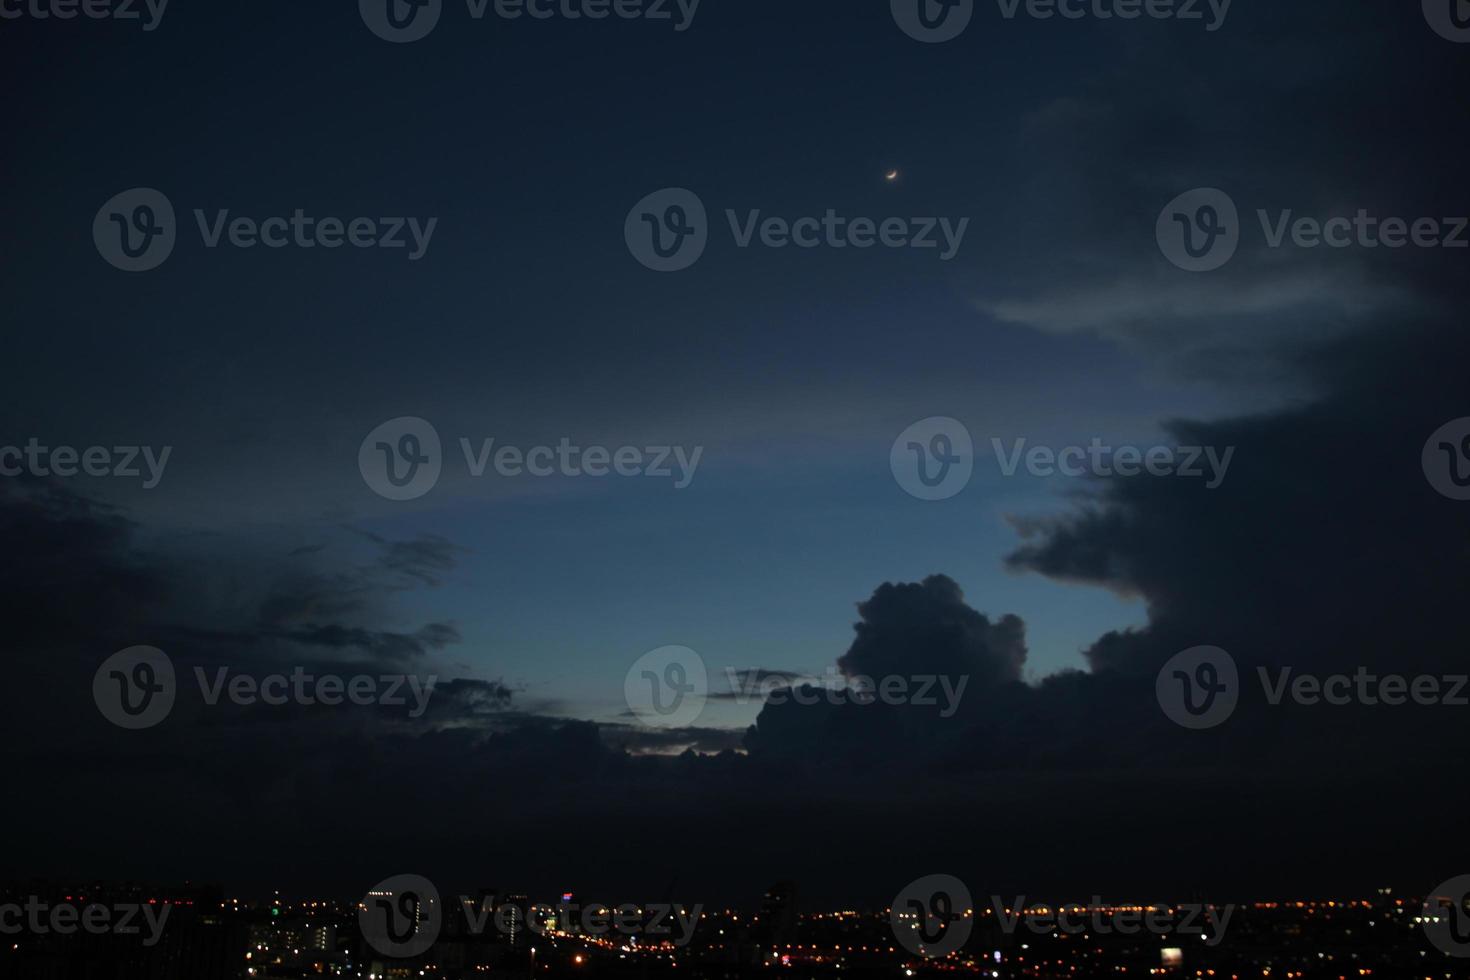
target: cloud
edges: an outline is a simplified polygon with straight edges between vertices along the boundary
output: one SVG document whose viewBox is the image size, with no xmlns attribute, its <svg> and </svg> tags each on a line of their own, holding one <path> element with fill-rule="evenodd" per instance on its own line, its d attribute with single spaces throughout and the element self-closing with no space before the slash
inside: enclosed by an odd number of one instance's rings
<svg viewBox="0 0 1470 980">
<path fill-rule="evenodd" d="M 422 534 L 411 540 L 388 540 L 376 534 L 354 529 L 356 533 L 381 546 L 380 564 L 385 570 L 400 574 L 426 585 L 433 586 L 439 585 L 443 575 L 453 570 L 456 564 L 456 555 L 464 550 L 441 536 L 432 534 Z"/>
<path fill-rule="evenodd" d="M 1105 278 L 1051 286 L 1034 295 L 977 300 L 978 308 L 996 319 L 1055 333 L 1089 332 L 1117 340 L 1145 340 L 1163 346 L 1186 330 L 1208 329 L 1221 333 L 1232 326 L 1238 338 L 1244 330 L 1265 335 L 1264 318 L 1292 318 L 1293 323 L 1354 321 L 1390 310 L 1412 308 L 1414 297 L 1408 290 L 1372 282 L 1361 268 L 1344 268 L 1341 262 L 1331 269 L 1260 266 L 1229 269 L 1202 281 L 1159 268 L 1151 278 L 1121 271 Z M 1271 336 L 1254 336 L 1256 342 L 1279 338 L 1279 324 Z"/>
<path fill-rule="evenodd" d="M 507 714 L 512 707 L 516 692 L 501 680 L 482 680 L 461 677 L 435 682 L 426 719 L 427 723 L 453 725 L 492 722 Z"/>
<path fill-rule="evenodd" d="M 8 723 L 26 737 L 5 740 L 0 759 L 18 785 L 44 787 L 46 803 L 20 809 L 11 821 L 50 863 L 104 876 L 207 876 L 265 884 L 361 882 L 366 865 L 411 866 L 453 881 L 468 870 L 555 888 L 571 877 L 623 888 L 664 887 L 675 874 L 721 893 L 764 887 L 774 866 L 839 890 L 895 888 L 927 868 L 984 869 L 987 881 L 1030 889 L 1049 876 L 1158 897 L 1166 889 L 1327 887 L 1343 850 L 1356 858 L 1337 880 L 1441 880 L 1442 845 L 1431 836 L 1385 833 L 1408 813 L 1454 812 L 1470 800 L 1453 778 L 1464 713 L 1447 707 L 1313 709 L 1246 699 L 1225 727 L 1190 733 L 1166 720 L 1155 701 L 1154 674 L 1167 656 L 1198 643 L 1225 647 L 1249 679 L 1256 669 L 1467 673 L 1462 609 L 1470 531 L 1462 505 L 1437 495 L 1420 472 L 1419 451 L 1430 431 L 1463 414 L 1470 336 L 1449 324 L 1405 322 L 1302 352 L 1292 364 L 1315 397 L 1260 416 L 1170 424 L 1182 444 L 1237 446 L 1228 477 L 1216 491 L 1182 478 L 1105 478 L 1070 509 L 1023 523 L 1011 570 L 1141 595 L 1150 613 L 1145 627 L 1102 635 L 1084 651 L 1088 668 L 1025 684 L 1026 623 L 970 600 L 949 576 L 880 584 L 860 605 L 850 642 L 831 651 L 844 677 L 934 674 L 971 678 L 953 715 L 915 704 L 769 703 L 746 733 L 699 727 L 671 731 L 569 720 L 529 705 L 502 681 L 456 675 L 441 662 L 461 645 L 452 623 L 402 624 L 393 607 L 406 578 L 389 540 L 352 534 L 284 562 L 219 534 L 192 549 L 143 548 L 139 528 L 120 513 L 48 484 L 0 483 L 0 548 L 29 558 L 0 570 L 14 643 L 7 688 Z M 155 730 L 121 734 L 91 704 L 91 673 L 112 650 L 159 637 L 185 673 L 196 666 L 443 674 L 427 711 L 201 708 L 191 700 Z M 1157 848 L 1161 837 L 1191 850 L 1190 861 L 1138 862 L 1139 847 Z M 816 689 L 795 672 L 759 668 L 737 675 Z M 1048 842 L 1044 869 L 1029 850 L 996 845 L 1029 835 Z M 515 841 L 591 841 L 560 856 Z M 440 564 L 455 550 L 440 541 L 422 548 Z M 595 846 L 628 839 L 658 841 L 653 849 Z M 167 826 L 153 819 L 160 798 L 170 806 Z"/>
<path fill-rule="evenodd" d="M 756 668 L 731 669 L 724 677 L 729 690 L 712 690 L 708 696 L 709 700 L 744 702 L 777 688 L 788 687 L 798 683 L 818 681 L 814 676 L 797 671 Z"/>
<path fill-rule="evenodd" d="M 986 686 L 1020 679 L 1026 658 L 1025 627 L 1020 618 L 1009 614 L 995 623 L 966 604 L 959 586 L 945 575 L 934 575 L 917 584 L 883 584 L 872 597 L 858 606 L 860 621 L 854 626 L 857 635 L 848 650 L 836 663 L 845 676 L 879 678 L 889 675 L 965 675 Z"/>
<path fill-rule="evenodd" d="M 4 596 L 8 645 L 17 652 L 62 637 L 78 635 L 101 642 L 108 633 L 120 634 L 169 594 L 169 574 L 129 549 L 137 526 L 115 508 L 76 495 L 50 480 L 0 478 L 0 539 L 7 559 L 0 563 L 0 590 Z"/>
<path fill-rule="evenodd" d="M 1462 332 L 1406 323 L 1396 332 L 1355 337 L 1320 348 L 1304 366 L 1330 392 L 1316 401 L 1267 416 L 1170 426 L 1181 444 L 1238 447 L 1227 481 L 1212 492 L 1189 480 L 1115 479 L 1105 481 L 1097 497 L 1068 516 L 1017 522 L 1026 542 L 1007 559 L 1011 568 L 1142 595 L 1150 608 L 1151 624 L 1145 631 L 1107 636 L 1086 653 L 1093 666 L 1150 671 L 1179 642 L 1233 642 L 1248 659 L 1456 668 L 1465 665 L 1451 599 L 1463 577 L 1458 561 L 1467 544 L 1465 525 L 1431 488 L 1419 466 L 1419 452 L 1429 433 L 1466 410 L 1458 397 L 1457 366 L 1470 352 Z"/>
<path fill-rule="evenodd" d="M 1428 39 L 1411 33 L 1424 26 L 1387 8 L 1355 3 L 1340 23 L 1326 26 L 1316 11 L 1278 6 L 1260 15 L 1271 27 L 1235 37 L 1170 38 L 1168 45 L 1143 45 L 1104 60 L 1031 109 L 1015 132 L 1021 168 L 990 220 L 1014 231 L 985 253 L 967 291 L 977 309 L 997 320 L 1058 334 L 1087 333 L 1190 364 L 1250 352 L 1267 360 L 1279 349 L 1348 336 L 1390 318 L 1422 315 L 1437 305 L 1436 288 L 1426 289 L 1425 267 L 1445 263 L 1424 249 L 1270 247 L 1257 215 L 1323 218 L 1366 210 L 1377 218 L 1461 214 L 1464 204 L 1446 200 L 1441 188 L 1455 186 L 1454 159 L 1433 147 L 1439 137 L 1416 124 L 1414 109 L 1443 103 L 1438 93 L 1455 67 Z M 1229 193 L 1240 211 L 1240 248 L 1229 264 L 1212 273 L 1192 274 L 1169 265 L 1155 242 L 1155 222 L 1164 206 L 1182 192 L 1211 186 Z M 1371 96 L 1364 92 L 1362 65 L 1382 36 L 1396 37 L 1402 67 L 1372 73 Z M 1344 127 L 1341 119 L 1374 119 L 1364 127 Z M 1231 71 L 1200 70 L 1228 59 Z"/>
</svg>

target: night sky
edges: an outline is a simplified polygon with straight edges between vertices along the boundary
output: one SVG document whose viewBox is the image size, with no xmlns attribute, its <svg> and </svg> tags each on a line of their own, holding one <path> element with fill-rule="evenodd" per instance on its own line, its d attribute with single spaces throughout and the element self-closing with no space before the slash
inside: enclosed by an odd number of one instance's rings
<svg viewBox="0 0 1470 980">
<path fill-rule="evenodd" d="M 475 18 L 455 0 L 423 40 L 387 44 L 349 1 L 272 5 L 171 0 L 160 21 L 0 19 L 6 139 L 0 158 L 5 384 L 0 389 L 0 445 L 172 447 L 162 478 L 0 476 L 8 839 L 0 874 L 222 881 L 246 888 L 356 889 L 402 871 L 459 884 L 661 895 L 671 879 L 703 895 L 743 898 L 792 877 L 813 897 L 881 902 L 919 874 L 949 872 L 991 890 L 1134 898 L 1421 890 L 1470 869 L 1459 833 L 1470 706 L 1268 706 L 1257 685 L 1220 729 L 1187 732 L 1159 711 L 1154 678 L 1170 656 L 1200 644 L 1228 649 L 1242 669 L 1454 675 L 1470 671 L 1465 613 L 1470 504 L 1435 491 L 1420 464 L 1426 438 L 1470 412 L 1467 248 L 1272 247 L 1256 216 L 1466 216 L 1467 47 L 1437 35 L 1418 2 L 1235 0 L 1224 19 L 1040 19 L 978 1 L 968 30 L 944 44 L 910 39 L 881 0 L 703 0 L 685 30 L 673 21 Z M 179 670 L 409 672 L 442 678 L 430 709 L 207 706 L 189 680 L 167 722 L 124 732 L 98 714 L 91 678 L 109 654 L 140 644 L 164 649 Z M 737 704 L 724 670 L 969 676 L 961 710 Z M 1004 475 L 991 439 L 1037 445 L 1235 446 L 1224 480 Z M 470 476 L 458 440 L 517 446 L 702 447 L 693 479 Z M 725 214 L 969 219 L 960 249 L 739 247 Z M 437 219 L 426 248 L 207 247 L 193 214 Z M 624 702 L 624 675 L 642 654 L 670 644 L 697 650 L 713 676 L 710 704 L 690 727 L 648 730 Z M 1222 188 L 1239 208 L 1239 251 L 1222 269 L 1190 273 L 1169 262 L 1154 234 L 1161 208 L 1191 188 Z M 693 267 L 665 274 L 641 266 L 623 238 L 631 207 L 662 188 L 689 188 L 708 208 L 709 246 Z M 948 500 L 918 500 L 894 479 L 889 450 L 908 425 L 938 415 L 964 422 L 976 446 L 973 478 Z M 395 502 L 373 491 L 357 464 L 367 434 L 403 415 L 429 420 L 443 441 L 443 476 L 424 496 Z M 92 223 L 114 194 L 156 187 L 176 209 L 177 245 L 157 269 L 125 273 L 99 256 Z"/>
</svg>

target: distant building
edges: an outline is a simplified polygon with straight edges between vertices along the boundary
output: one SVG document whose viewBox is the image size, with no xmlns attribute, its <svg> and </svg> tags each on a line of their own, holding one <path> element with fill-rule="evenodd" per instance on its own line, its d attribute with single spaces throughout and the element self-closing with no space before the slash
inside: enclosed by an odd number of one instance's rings
<svg viewBox="0 0 1470 980">
<path fill-rule="evenodd" d="M 757 931 L 757 941 L 766 947 L 784 947 L 795 943 L 799 917 L 797 898 L 797 886 L 794 881 L 786 880 L 775 883 L 764 895 L 759 916 L 759 927 Z"/>
<path fill-rule="evenodd" d="M 495 927 L 513 949 L 524 949 L 529 947 L 534 936 L 529 927 L 529 916 L 531 904 L 529 897 L 523 894 L 507 895 L 495 908 Z"/>
</svg>

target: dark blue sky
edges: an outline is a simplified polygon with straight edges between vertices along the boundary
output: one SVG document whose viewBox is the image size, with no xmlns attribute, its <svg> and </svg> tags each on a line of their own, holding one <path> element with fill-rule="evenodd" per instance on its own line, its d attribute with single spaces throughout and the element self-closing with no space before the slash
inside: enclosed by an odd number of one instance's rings
<svg viewBox="0 0 1470 980">
<path fill-rule="evenodd" d="M 45 232 L 7 257 L 25 364 L 45 365 L 9 389 L 17 425 L 58 442 L 128 438 L 178 447 L 163 489 L 128 501 L 151 527 L 304 540 L 343 521 L 404 535 L 430 529 L 471 550 L 442 593 L 404 599 L 404 617 L 449 616 L 464 630 L 463 660 L 479 674 L 505 675 L 587 712 L 634 655 L 665 642 L 685 643 L 731 665 L 818 669 L 842 651 L 854 603 L 879 581 L 948 570 L 984 608 L 1017 609 L 1031 622 L 1034 673 L 1081 665 L 1078 650 L 1104 629 L 1141 621 L 1141 610 L 1098 593 L 1006 576 L 998 560 L 1015 542 L 1004 515 L 1041 506 L 1072 481 L 999 480 L 991 465 L 958 500 L 926 505 L 901 493 L 886 468 L 889 444 L 914 419 L 941 414 L 963 419 L 978 438 L 1150 440 L 1164 416 L 1209 414 L 1238 396 L 1173 375 L 1152 358 L 1086 334 L 1059 337 L 1001 321 L 982 304 L 1067 272 L 1076 231 L 1061 198 L 1077 193 L 1072 120 L 1040 121 L 1086 99 L 1106 103 L 1137 94 L 1108 75 L 1138 70 L 1145 47 L 1187 47 L 1228 64 L 1225 44 L 1188 25 L 1142 23 L 1103 29 L 991 19 L 951 45 L 921 46 L 901 34 L 882 6 L 705 4 L 688 32 L 646 22 L 474 21 L 454 3 L 429 39 L 394 47 L 369 34 L 352 6 L 270 10 L 176 6 L 151 34 L 112 23 L 9 23 L 11 76 L 47 79 L 18 112 L 5 209 L 11 223 Z M 451 438 L 705 445 L 704 470 L 688 490 L 602 482 L 560 488 L 488 479 L 386 507 L 363 486 L 352 463 L 358 441 L 381 420 L 422 415 Z M 679 276 L 654 276 L 630 260 L 621 237 L 622 217 L 640 196 L 669 184 L 695 188 L 724 225 L 723 212 L 971 217 L 963 252 L 948 264 L 932 253 L 740 250 L 720 234 L 700 265 Z M 97 261 L 86 231 L 98 206 L 131 186 L 159 187 L 191 225 L 193 207 L 241 214 L 410 215 L 441 218 L 426 259 L 410 264 L 400 252 L 205 249 L 192 233 L 161 270 L 128 277 Z M 1238 13 L 1237 37 L 1263 28 L 1259 11 Z M 1111 235 L 1147 232 L 1146 214 Z M 1137 275 L 1154 272 L 1142 237 Z"/>
<path fill-rule="evenodd" d="M 618 722 L 624 671 L 643 652 L 672 643 L 697 649 L 712 667 L 822 671 L 849 647 L 857 604 L 882 584 L 948 574 L 973 610 L 1026 621 L 1026 681 L 1097 665 L 1083 653 L 1111 630 L 1156 629 L 1173 580 L 1238 599 L 1257 577 L 1219 536 L 1204 551 L 1191 533 L 1238 512 L 1243 542 L 1304 512 L 1258 513 L 1260 486 L 1291 486 L 1289 454 L 1248 420 L 1277 420 L 1359 385 L 1406 323 L 1444 337 L 1462 299 L 1463 256 L 1442 250 L 1269 249 L 1255 220 L 1256 208 L 1325 215 L 1464 215 L 1465 51 L 1431 32 L 1417 3 L 1315 5 L 1236 0 L 1219 31 L 1198 22 L 1007 19 L 983 2 L 965 35 L 942 45 L 912 41 L 878 0 L 704 0 L 689 31 L 647 21 L 474 20 L 453 0 L 430 37 L 398 46 L 374 37 L 351 2 L 266 5 L 173 0 L 156 31 L 111 21 L 0 20 L 0 75 L 9 91 L 0 198 L 8 374 L 0 395 L 1 443 L 172 445 L 167 477 L 152 491 L 123 480 L 71 480 L 69 491 L 118 506 L 135 525 L 128 549 L 190 583 L 163 617 L 170 628 L 248 629 L 265 602 L 298 579 L 341 584 L 371 559 L 372 538 L 439 543 L 434 573 L 392 582 L 352 612 L 353 625 L 410 633 L 426 623 L 452 623 L 461 639 L 428 655 L 441 675 L 507 683 L 527 716 Z M 1008 560 L 1024 543 L 1017 520 L 1089 513 L 1111 501 L 1092 480 L 1001 475 L 989 439 L 1050 445 L 1178 443 L 1180 418 L 1263 439 L 1251 492 L 1150 503 L 1108 546 Z M 466 478 L 458 438 L 506 443 L 704 447 L 695 480 Z M 767 214 L 970 218 L 961 251 L 736 248 L 724 209 Z M 239 214 L 438 218 L 424 258 L 389 249 L 205 248 L 192 209 Z M 1224 188 L 1240 207 L 1244 240 L 1229 267 L 1199 275 L 1171 266 L 1154 238 L 1161 207 L 1191 187 Z M 692 269 L 659 275 L 633 260 L 622 232 L 633 203 L 665 186 L 693 189 L 710 210 L 711 245 Z M 99 257 L 90 227 L 104 201 L 131 187 L 157 187 L 178 210 L 180 242 L 160 269 L 129 275 Z M 905 426 L 933 415 L 964 421 L 981 453 L 969 486 L 945 502 L 915 500 L 890 472 L 889 449 Z M 445 475 L 427 496 L 393 503 L 365 486 L 356 457 L 366 434 L 399 415 L 430 419 L 445 443 Z M 744 729 L 760 706 L 714 706 L 704 724 Z M 1382 594 L 1381 583 L 1361 581 L 1360 603 Z"/>
</svg>

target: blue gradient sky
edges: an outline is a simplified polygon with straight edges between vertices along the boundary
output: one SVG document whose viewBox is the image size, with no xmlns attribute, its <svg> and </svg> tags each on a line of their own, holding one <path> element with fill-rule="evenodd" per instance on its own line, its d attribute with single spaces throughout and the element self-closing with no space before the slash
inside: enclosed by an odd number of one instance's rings
<svg viewBox="0 0 1470 980">
<path fill-rule="evenodd" d="M 1182 189 L 1231 178 L 1247 194 L 1286 135 L 1280 120 L 1254 115 L 1240 58 L 1312 27 L 1304 15 L 1263 5 L 1235 9 L 1227 37 L 1178 23 L 1002 22 L 992 16 L 952 45 L 915 45 L 896 31 L 885 4 L 781 4 L 775 30 L 771 5 L 706 3 L 694 30 L 672 38 L 648 24 L 453 23 L 420 44 L 389 48 L 365 31 L 353 7 L 171 10 L 190 45 L 98 46 L 91 77 L 124 76 L 145 98 L 103 115 L 95 85 L 55 85 L 46 106 L 19 104 L 17 124 L 46 137 L 9 150 L 5 221 L 50 232 L 7 255 L 10 300 L 29 325 L 14 341 L 18 375 L 3 396 L 13 431 L 57 443 L 141 442 L 176 447 L 166 485 L 151 493 L 104 484 L 89 490 L 126 506 L 159 545 L 288 552 L 325 542 L 344 524 L 394 537 L 436 533 L 465 549 L 443 585 L 397 596 L 402 623 L 453 620 L 465 637 L 449 658 L 471 676 L 505 678 L 532 701 L 584 718 L 616 715 L 623 669 L 645 650 L 675 642 L 695 648 L 713 665 L 820 670 L 847 648 L 856 604 L 882 582 L 948 573 L 986 614 L 1018 613 L 1028 622 L 1032 677 L 1083 664 L 1077 652 L 1104 631 L 1143 623 L 1142 605 L 1105 592 L 1006 573 L 1001 560 L 1018 542 L 1007 516 L 1055 512 L 1078 481 L 1001 477 L 985 449 L 991 436 L 1053 445 L 1158 441 L 1164 420 L 1264 408 L 1289 399 L 1251 339 L 1338 329 L 1341 318 L 1304 317 L 1289 288 L 1257 298 L 1246 330 L 1226 297 L 1262 292 L 1254 278 L 1180 295 L 1183 274 L 1162 262 L 1151 239 L 1156 207 Z M 439 216 L 431 253 L 412 264 L 401 253 L 205 250 L 194 237 L 154 274 L 123 276 L 98 261 L 86 231 L 100 202 L 131 185 L 163 188 L 180 211 Z M 647 480 L 465 480 L 459 462 L 428 498 L 391 505 L 364 487 L 354 463 L 361 438 L 399 414 L 430 419 L 452 452 L 459 436 L 516 444 L 703 445 L 705 457 L 690 489 Z M 724 212 L 971 217 L 964 252 L 948 264 L 931 252 L 736 249 L 722 230 L 698 267 L 662 277 L 633 263 L 621 239 L 625 211 L 647 192 L 676 184 L 697 190 L 721 226 Z M 937 414 L 965 421 L 983 454 L 969 489 L 948 502 L 923 503 L 903 494 L 887 469 L 890 443 L 912 421 Z M 1201 104 L 1159 82 L 1193 61 L 1198 72 L 1240 68 L 1242 96 Z M 42 66 L 57 35 L 23 23 L 36 42 L 11 61 L 17 72 Z M 1310 201 L 1310 150 L 1279 184 Z M 198 87 L 176 81 L 221 58 L 238 67 Z M 1350 257 L 1335 258 L 1318 285 L 1355 280 Z M 1178 168 L 1176 146 L 1220 145 Z M 1311 307 L 1343 303 L 1342 294 L 1319 288 Z M 1323 69 L 1310 52 L 1296 62 L 1304 74 Z M 86 114 L 86 129 L 53 122 Z"/>
</svg>

